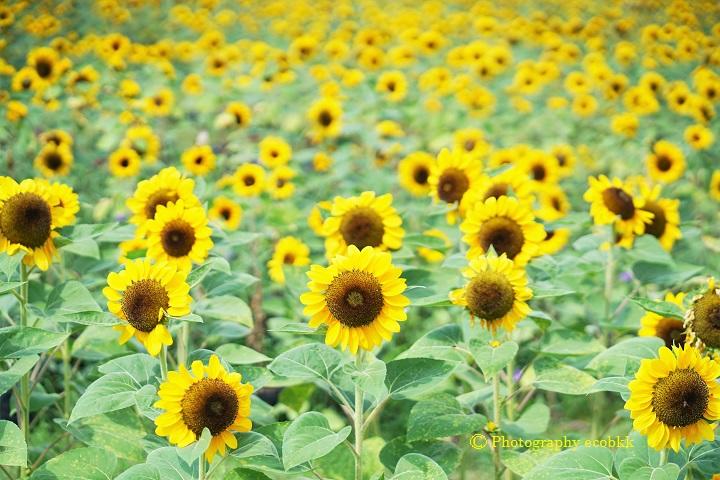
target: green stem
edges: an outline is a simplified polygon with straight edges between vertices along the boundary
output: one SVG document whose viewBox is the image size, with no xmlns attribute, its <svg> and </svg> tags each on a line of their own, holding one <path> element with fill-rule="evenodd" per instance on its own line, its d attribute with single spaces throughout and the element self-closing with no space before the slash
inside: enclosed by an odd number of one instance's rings
<svg viewBox="0 0 720 480">
<path fill-rule="evenodd" d="M 29 371 L 22 376 L 20 384 L 20 405 L 17 405 L 17 410 L 22 412 L 21 417 L 21 427 L 26 444 L 29 451 L 30 409 L 30 373 Z M 20 322 L 21 328 L 28 327 L 28 311 L 27 307 L 29 294 L 28 281 L 29 274 L 25 264 L 21 262 L 21 281 Z M 28 470 L 22 467 L 21 472 L 21 478 L 27 478 L 28 474 Z"/>
<path fill-rule="evenodd" d="M 72 402 L 71 393 L 72 387 L 71 383 L 72 377 L 71 352 L 70 341 L 69 336 L 63 343 L 62 351 L 63 371 L 63 384 L 64 388 L 63 397 L 63 411 L 65 419 L 69 419 L 72 408 Z"/>
<path fill-rule="evenodd" d="M 168 372 L 167 353 L 167 346 L 163 344 L 160 354 L 160 359 L 161 373 L 162 381 L 166 381 Z"/>
<path fill-rule="evenodd" d="M 180 333 L 178 340 L 177 349 L 177 358 L 178 366 L 183 365 L 187 366 L 187 356 L 189 349 L 190 330 L 190 326 L 188 322 L 182 322 Z"/>
<path fill-rule="evenodd" d="M 501 419 L 500 390 L 500 382 L 499 375 L 496 374 L 493 378 L 493 421 L 496 430 L 500 429 Z M 493 454 L 495 478 L 497 480 L 501 479 L 501 471 L 502 467 L 501 460 L 500 443 L 493 447 Z"/>
<path fill-rule="evenodd" d="M 662 466 L 666 464 L 667 462 L 668 451 L 666 448 L 662 448 L 664 449 L 660 450 L 659 466 Z"/>
<path fill-rule="evenodd" d="M 362 480 L 362 445 L 363 435 L 364 409 L 363 392 L 356 383 L 355 388 L 354 428 L 355 438 L 356 465 L 355 472 L 355 480 Z M 363 357 L 364 351 L 361 349 L 356 358 L 356 366 L 359 371 L 363 363 Z"/>
<path fill-rule="evenodd" d="M 205 480 L 206 478 L 206 463 L 205 459 L 203 455 L 205 454 L 201 455 L 198 461 L 199 462 L 198 479 L 199 480 Z"/>
</svg>

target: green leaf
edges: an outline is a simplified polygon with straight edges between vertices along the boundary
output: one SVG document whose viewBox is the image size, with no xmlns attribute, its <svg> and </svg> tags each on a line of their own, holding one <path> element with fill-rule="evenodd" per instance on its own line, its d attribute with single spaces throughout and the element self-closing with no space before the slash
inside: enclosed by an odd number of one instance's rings
<svg viewBox="0 0 720 480">
<path fill-rule="evenodd" d="M 411 410 L 407 425 L 407 440 L 411 442 L 473 433 L 482 429 L 488 420 L 483 415 L 464 412 L 459 403 L 452 395 L 445 393 L 440 393 L 428 399 L 424 399 L 415 404 Z"/>
<path fill-rule="evenodd" d="M 631 379 L 627 377 L 612 376 L 599 379 L 590 388 L 586 393 L 593 393 L 603 391 L 617 392 L 623 395 L 629 395 L 628 383 Z"/>
<path fill-rule="evenodd" d="M 4 420 L 0 420 L 0 465 L 9 466 L 26 467 L 27 463 L 27 446 L 22 432 L 16 424 L 12 422 Z"/>
<path fill-rule="evenodd" d="M 418 453 L 409 453 L 404 456 L 398 461 L 394 475 L 389 480 L 447 480 L 448 477 L 440 466 L 430 458 Z"/>
<path fill-rule="evenodd" d="M 288 470 L 311 460 L 322 457 L 327 454 L 347 438 L 351 431 L 351 427 L 347 426 L 336 433 L 331 429 L 325 416 L 317 412 L 308 412 L 301 415 L 288 426 L 283 437 L 282 452 L 283 466 Z"/>
<path fill-rule="evenodd" d="M 115 478 L 115 480 L 163 480 L 160 476 L 159 470 L 155 466 L 148 464 L 138 464 L 131 467 Z"/>
<path fill-rule="evenodd" d="M 4 371 L 0 372 L 0 395 L 2 395 L 13 387 L 22 377 L 26 373 L 32 369 L 39 359 L 39 355 L 31 355 L 22 357 L 15 361 L 11 367 Z"/>
<path fill-rule="evenodd" d="M 511 422 L 504 425 L 503 429 L 507 432 L 517 437 L 523 437 L 533 435 L 539 435 L 546 432 L 550 421 L 550 410 L 544 403 L 538 402 L 525 409 L 520 417 L 517 421 Z"/>
<path fill-rule="evenodd" d="M 613 477 L 613 452 L 606 448 L 596 448 L 580 447 L 576 449 L 567 450 L 555 455 L 532 470 L 523 478 L 526 480 L 605 480 Z"/>
<path fill-rule="evenodd" d="M 3 282 L 1 283 L 0 284 L 0 295 L 13 290 L 17 289 L 23 285 L 28 282 Z"/>
<path fill-rule="evenodd" d="M 138 387 L 149 383 L 155 378 L 160 376 L 160 365 L 159 360 L 147 354 L 141 353 L 137 353 L 113 359 L 99 366 L 98 370 L 104 374 L 119 373 L 124 374 L 131 378 L 136 383 Z"/>
<path fill-rule="evenodd" d="M 10 256 L 5 253 L 0 253 L 0 269 L 5 275 L 8 280 L 12 279 L 18 272 L 24 255 L 18 255 L 18 254 Z"/>
<path fill-rule="evenodd" d="M 531 286 L 533 294 L 533 299 L 537 299 L 558 297 L 571 295 L 577 292 L 569 289 L 555 287 L 545 282 L 542 282 Z"/>
<path fill-rule="evenodd" d="M 113 454 L 119 458 L 122 458 L 134 463 L 144 461 L 146 454 L 142 444 L 147 434 L 140 417 L 136 415 L 134 409 L 130 408 L 109 413 L 85 418 L 69 425 L 59 422 L 62 427 L 87 446 L 100 448 Z"/>
<path fill-rule="evenodd" d="M 539 389 L 572 395 L 579 395 L 586 394 L 589 389 L 595 384 L 596 379 L 587 373 L 569 365 L 546 361 L 544 362 L 538 362 L 535 367 L 537 372 L 537 376 L 534 382 L 534 386 Z"/>
<path fill-rule="evenodd" d="M 438 292 L 428 287 L 422 286 L 409 286 L 403 294 L 410 300 L 410 307 L 442 307 L 451 306 L 452 304 L 448 296 L 448 292 Z"/>
<path fill-rule="evenodd" d="M 661 301 L 644 298 L 632 298 L 631 300 L 645 310 L 659 315 L 663 317 L 684 320 L 684 313 L 679 306 L 671 302 Z"/>
<path fill-rule="evenodd" d="M 630 362 L 638 363 L 645 358 L 656 358 L 659 348 L 665 344 L 662 339 L 655 337 L 634 337 L 622 341 L 595 356 L 588 364 L 586 368 L 592 370 L 602 372 L 612 371 L 624 374 L 626 365 Z"/>
<path fill-rule="evenodd" d="M 456 347 L 464 344 L 464 336 L 461 327 L 455 324 L 449 324 L 434 329 L 427 333 L 419 339 L 407 350 L 401 353 L 397 358 L 415 358 L 419 357 L 460 362 L 465 362 L 466 356 Z"/>
<path fill-rule="evenodd" d="M 242 299 L 232 296 L 224 295 L 211 298 L 206 298 L 198 302 L 195 308 L 195 312 L 203 317 L 238 323 L 252 328 L 253 325 L 252 314 L 248 305 Z"/>
<path fill-rule="evenodd" d="M 68 337 L 69 333 L 52 332 L 38 328 L 28 327 L 13 326 L 0 329 L 0 358 L 19 358 L 25 356 L 43 353 L 55 347 L 64 341 Z"/>
<path fill-rule="evenodd" d="M 660 244 L 657 238 L 652 235 L 644 235 L 637 238 L 632 249 L 628 253 L 629 257 L 635 262 L 645 262 L 654 264 L 671 265 L 673 264 L 673 260 L 671 256 Z"/>
<path fill-rule="evenodd" d="M 584 355 L 595 354 L 604 350 L 603 344 L 593 337 L 589 337 L 586 333 L 567 329 L 561 330 L 552 330 L 547 332 L 545 341 L 541 351 L 547 354 L 568 356 L 573 355 Z"/>
<path fill-rule="evenodd" d="M 109 326 L 118 325 L 123 323 L 119 318 L 114 315 L 107 312 L 100 312 L 89 311 L 85 312 L 82 312 L 60 315 L 53 317 L 53 320 L 61 323 L 75 323 L 85 325 L 92 325 Z"/>
<path fill-rule="evenodd" d="M 677 464 L 669 463 L 659 467 L 645 466 L 633 472 L 626 480 L 676 480 L 679 478 L 680 468 Z"/>
<path fill-rule="evenodd" d="M 135 393 L 139 388 L 138 383 L 132 378 L 124 373 L 109 373 L 90 384 L 86 390 L 76 403 L 71 413 L 68 423 L 72 423 L 82 418 L 126 408 L 135 404 Z"/>
<path fill-rule="evenodd" d="M 318 343 L 311 343 L 294 348 L 276 357 L 268 367 L 274 374 L 285 377 L 296 379 L 321 379 L 329 382 L 332 376 L 343 364 L 343 357 L 338 351 L 331 348 L 324 344 Z"/>
<path fill-rule="evenodd" d="M 348 363 L 344 365 L 344 370 L 350 377 L 353 383 L 359 387 L 364 392 L 377 399 L 386 394 L 387 390 L 384 383 L 387 371 L 386 364 L 381 360 L 374 358 L 370 362 L 366 362 L 362 369 L 358 370 L 354 362 Z"/>
<path fill-rule="evenodd" d="M 410 234 L 405 237 L 403 242 L 406 246 L 414 248 L 419 247 L 424 247 L 436 250 L 440 250 L 443 251 L 447 249 L 447 245 L 446 245 L 444 240 L 440 238 L 426 235 L 418 234 Z"/>
<path fill-rule="evenodd" d="M 83 447 L 69 450 L 47 461 L 31 475 L 30 480 L 112 480 L 117 463 L 116 457 L 103 449 L 92 447 Z"/>
<path fill-rule="evenodd" d="M 46 314 L 51 315 L 62 315 L 75 314 L 83 312 L 102 312 L 102 310 L 86 287 L 81 283 L 77 281 L 69 281 L 57 287 L 50 292 L 46 304 Z"/>
<path fill-rule="evenodd" d="M 271 358 L 246 346 L 232 343 L 227 343 L 217 348 L 216 353 L 226 361 L 231 364 L 251 364 L 267 362 L 272 360 Z"/>
<path fill-rule="evenodd" d="M 178 448 L 178 454 L 189 466 L 203 455 L 209 446 L 212 439 L 212 435 L 209 429 L 207 427 L 203 429 L 200 439 L 198 439 L 190 445 L 184 448 Z"/>
<path fill-rule="evenodd" d="M 178 449 L 174 447 L 164 447 L 155 450 L 150 453 L 147 458 L 146 464 L 150 465 L 156 468 L 161 479 L 164 480 L 195 480 L 197 477 L 197 468 L 193 465 L 188 465 L 178 454 Z"/>
<path fill-rule="evenodd" d="M 518 344 L 512 341 L 505 342 L 496 347 L 488 345 L 487 342 L 476 339 L 472 339 L 470 343 L 469 347 L 475 361 L 482 371 L 486 379 L 492 378 L 512 361 L 517 353 L 518 349 Z"/>
<path fill-rule="evenodd" d="M 425 358 L 411 358 L 407 359 L 397 359 L 386 364 L 387 372 L 385 382 L 390 396 L 395 399 L 406 398 L 423 393 L 447 378 L 454 369 L 456 365 L 440 360 Z"/>
<path fill-rule="evenodd" d="M 218 271 L 231 275 L 231 269 L 229 264 L 225 258 L 219 257 L 210 257 L 205 263 L 191 271 L 188 275 L 187 282 L 192 289 L 199 284 L 211 271 Z"/>
<path fill-rule="evenodd" d="M 460 463 L 462 452 L 453 442 L 433 440 L 434 441 L 421 441 L 409 443 L 404 437 L 397 437 L 386 444 L 382 449 L 380 453 L 380 459 L 385 467 L 391 470 L 394 470 L 402 457 L 410 453 L 418 453 L 430 458 L 440 466 L 446 474 L 450 474 L 455 471 Z"/>
</svg>

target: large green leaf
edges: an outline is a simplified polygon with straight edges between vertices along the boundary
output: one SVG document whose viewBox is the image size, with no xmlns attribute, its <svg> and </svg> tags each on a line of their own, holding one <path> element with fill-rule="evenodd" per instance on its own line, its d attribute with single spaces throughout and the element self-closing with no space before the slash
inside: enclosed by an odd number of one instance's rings
<svg viewBox="0 0 720 480">
<path fill-rule="evenodd" d="M 55 347 L 64 341 L 68 337 L 69 333 L 54 332 L 38 328 L 30 327 L 13 326 L 0 329 L 0 358 L 19 358 L 25 356 L 43 353 Z"/>
<path fill-rule="evenodd" d="M 268 362 L 272 360 L 271 358 L 246 346 L 232 343 L 228 343 L 218 347 L 215 352 L 222 357 L 226 361 L 231 364 L 240 364 L 238 365 L 261 363 Z"/>
<path fill-rule="evenodd" d="M 253 324 L 252 314 L 249 307 L 246 302 L 237 297 L 228 295 L 223 295 L 201 300 L 194 306 L 194 312 L 205 318 L 211 318 L 223 321 L 234 322 L 252 328 Z"/>
<path fill-rule="evenodd" d="M 25 467 L 27 464 L 27 446 L 22 432 L 16 424 L 12 422 L 4 420 L 0 420 L 0 465 L 9 466 Z"/>
<path fill-rule="evenodd" d="M 624 375 L 626 366 L 630 362 L 639 364 L 640 360 L 647 358 L 655 358 L 660 347 L 664 345 L 663 340 L 656 337 L 635 337 L 621 341 L 595 356 L 588 364 L 586 368 L 592 370 L 602 372 L 611 372 Z"/>
<path fill-rule="evenodd" d="M 15 361 L 10 368 L 4 371 L 0 372 L 0 395 L 11 389 L 22 377 L 26 373 L 31 370 L 40 358 L 38 355 L 30 355 L 28 356 L 22 357 Z"/>
<path fill-rule="evenodd" d="M 455 364 L 440 360 L 425 358 L 409 358 L 395 360 L 388 363 L 385 381 L 390 396 L 397 399 L 415 396 L 424 392 L 430 389 L 448 377 L 455 367 Z"/>
<path fill-rule="evenodd" d="M 72 423 L 82 418 L 126 408 L 135 404 L 135 393 L 140 388 L 135 380 L 125 373 L 110 373 L 101 377 L 90 385 L 76 403 L 71 413 L 69 423 Z"/>
<path fill-rule="evenodd" d="M 440 466 L 430 458 L 418 453 L 411 453 L 402 457 L 398 462 L 393 476 L 388 480 L 446 480 L 448 477 Z"/>
<path fill-rule="evenodd" d="M 596 379 L 587 373 L 569 365 L 551 361 L 538 361 L 535 366 L 537 375 L 534 381 L 534 386 L 538 389 L 572 395 L 581 395 L 586 394 L 595 383 Z"/>
<path fill-rule="evenodd" d="M 561 330 L 552 330 L 547 332 L 544 343 L 542 347 L 542 352 L 547 354 L 568 356 L 571 355 L 583 355 L 596 354 L 606 349 L 601 342 L 585 333 L 566 329 Z"/>
<path fill-rule="evenodd" d="M 98 370 L 104 374 L 118 373 L 125 374 L 136 382 L 138 387 L 149 383 L 154 379 L 160 377 L 160 364 L 159 360 L 147 354 L 137 353 L 113 359 L 99 366 Z"/>
<path fill-rule="evenodd" d="M 359 370 L 355 363 L 348 363 L 344 365 L 344 370 L 349 376 L 354 384 L 358 386 L 362 391 L 377 399 L 386 394 L 387 389 L 384 383 L 387 371 L 386 364 L 380 360 L 375 358 L 368 362 L 366 362 Z"/>
<path fill-rule="evenodd" d="M 101 448 L 113 454 L 117 457 L 133 462 L 144 461 L 146 454 L 142 443 L 147 434 L 144 425 L 133 409 L 130 408 L 84 418 L 68 425 L 60 424 L 77 439 L 88 446 Z"/>
<path fill-rule="evenodd" d="M 308 412 L 301 415 L 288 426 L 283 437 L 282 454 L 283 465 L 287 471 L 310 460 L 319 458 L 331 452 L 335 447 L 346 439 L 352 430 L 348 425 L 336 433 L 330 427 L 327 419 L 322 414 L 315 412 Z"/>
<path fill-rule="evenodd" d="M 482 415 L 464 412 L 459 403 L 451 394 L 441 393 L 430 398 L 421 400 L 412 407 L 407 425 L 407 440 L 411 442 L 458 435 L 469 434 L 481 430 L 488 420 Z"/>
<path fill-rule="evenodd" d="M 448 324 L 432 330 L 419 339 L 407 350 L 401 353 L 397 358 L 415 358 L 419 357 L 461 362 L 465 360 L 465 356 L 456 347 L 464 344 L 464 336 L 461 327 L 455 324 Z"/>
<path fill-rule="evenodd" d="M 117 462 L 116 456 L 100 448 L 90 447 L 86 447 L 69 450 L 49 460 L 39 467 L 31 476 L 30 480 L 113 480 Z"/>
<path fill-rule="evenodd" d="M 525 476 L 524 480 L 605 480 L 614 478 L 613 473 L 613 452 L 606 448 L 578 447 L 578 448 L 561 452 L 536 467 Z"/>
<path fill-rule="evenodd" d="M 331 348 L 324 344 L 318 343 L 311 343 L 294 348 L 281 354 L 273 360 L 268 367 L 273 373 L 277 375 L 294 379 L 321 379 L 326 381 L 330 381 L 331 377 L 343 364 L 343 357 L 338 351 Z"/>
<path fill-rule="evenodd" d="M 494 377 L 513 360 L 518 350 L 518 344 L 512 341 L 507 341 L 495 347 L 490 345 L 486 342 L 478 339 L 473 339 L 470 343 L 469 347 L 475 361 L 483 373 L 486 379 Z"/>
<path fill-rule="evenodd" d="M 684 312 L 679 306 L 671 302 L 647 299 L 648 298 L 632 298 L 631 300 L 645 310 L 656 314 L 666 318 L 674 318 L 680 320 L 684 320 Z"/>
</svg>

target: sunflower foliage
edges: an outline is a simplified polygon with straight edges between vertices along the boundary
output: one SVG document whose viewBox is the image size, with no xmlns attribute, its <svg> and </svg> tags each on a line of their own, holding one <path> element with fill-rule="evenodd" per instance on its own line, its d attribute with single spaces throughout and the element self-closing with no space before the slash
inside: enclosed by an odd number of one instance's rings
<svg viewBox="0 0 720 480">
<path fill-rule="evenodd" d="M 708 0 L 564 1 L 249 1 L 6 0 L 0 11 L 0 478 L 42 480 L 338 479 L 343 480 L 549 479 L 572 480 L 720 479 L 720 303 L 717 213 L 720 189 L 717 109 L 720 92 L 720 4 Z"/>
</svg>

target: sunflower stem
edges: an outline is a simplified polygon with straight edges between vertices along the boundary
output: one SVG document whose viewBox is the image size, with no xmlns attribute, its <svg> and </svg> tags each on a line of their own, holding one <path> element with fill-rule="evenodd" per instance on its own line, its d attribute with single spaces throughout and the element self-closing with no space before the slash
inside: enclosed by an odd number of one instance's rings
<svg viewBox="0 0 720 480">
<path fill-rule="evenodd" d="M 177 349 L 177 360 L 178 366 L 183 365 L 187 366 L 187 354 L 189 350 L 190 328 L 190 324 L 187 322 L 182 322 L 180 333 L 178 340 Z"/>
<path fill-rule="evenodd" d="M 198 476 L 198 480 L 205 480 L 206 478 L 206 463 L 205 459 L 203 455 L 205 454 L 201 455 L 198 461 L 199 463 Z"/>
<path fill-rule="evenodd" d="M 668 452 L 666 448 L 664 448 L 660 450 L 659 466 L 664 466 L 667 462 L 667 460 Z"/>
<path fill-rule="evenodd" d="M 29 371 L 21 377 L 19 394 L 20 398 L 20 402 L 16 406 L 16 410 L 21 413 L 20 423 L 25 442 L 29 451 L 30 411 L 30 373 Z M 25 264 L 21 262 L 21 267 L 20 271 L 22 284 L 20 288 L 21 292 L 20 309 L 20 323 L 22 329 L 28 326 L 28 311 L 27 307 L 29 294 L 28 283 L 29 273 Z M 25 468 L 21 468 L 21 478 L 27 478 L 29 470 Z"/>
<path fill-rule="evenodd" d="M 63 343 L 62 350 L 63 374 L 63 413 L 65 418 L 69 419 L 72 408 L 71 395 L 70 393 L 72 388 L 71 384 L 72 376 L 71 351 L 69 336 Z"/>
<path fill-rule="evenodd" d="M 162 381 L 166 381 L 168 373 L 167 352 L 167 346 L 163 345 L 161 349 L 160 356 L 160 361 L 161 373 Z"/>
<path fill-rule="evenodd" d="M 364 412 L 364 405 L 363 392 L 356 383 L 355 385 L 355 397 L 354 420 L 355 446 L 356 457 L 355 462 L 355 480 L 362 480 L 362 446 L 363 434 Z M 356 358 L 356 367 L 359 371 L 362 366 L 364 358 L 364 350 L 361 349 Z"/>
<path fill-rule="evenodd" d="M 495 425 L 495 430 L 500 429 L 501 421 L 500 389 L 500 382 L 499 375 L 496 374 L 493 378 L 493 421 Z M 493 446 L 493 456 L 495 479 L 498 480 L 501 478 L 501 468 L 502 470 L 500 447 L 500 442 Z"/>
</svg>

